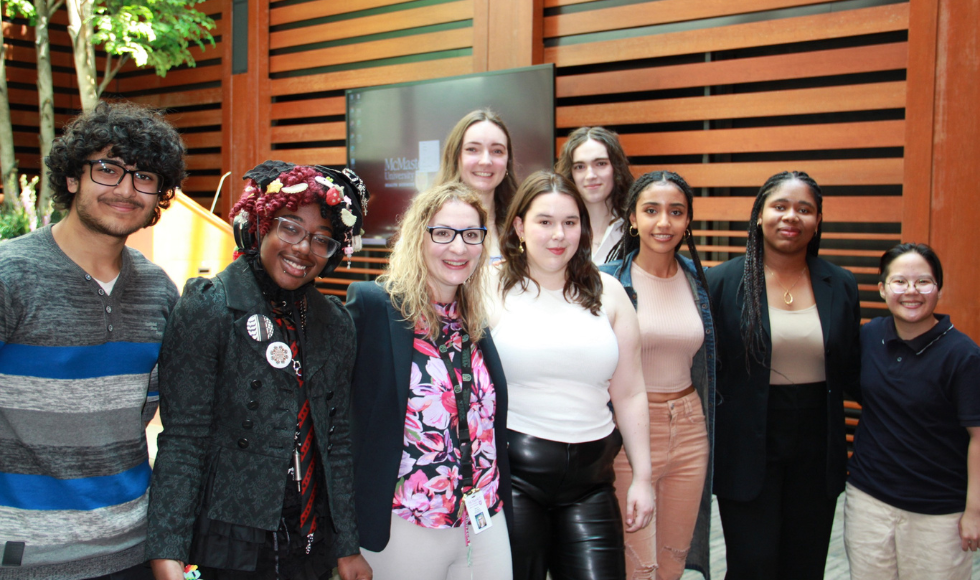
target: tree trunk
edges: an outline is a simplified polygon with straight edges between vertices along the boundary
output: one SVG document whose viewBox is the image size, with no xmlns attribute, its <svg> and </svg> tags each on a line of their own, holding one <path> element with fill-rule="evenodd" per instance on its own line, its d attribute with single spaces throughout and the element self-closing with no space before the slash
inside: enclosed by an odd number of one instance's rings
<svg viewBox="0 0 980 580">
<path fill-rule="evenodd" d="M 95 56 L 95 48 L 91 41 L 94 34 L 92 18 L 93 12 L 93 0 L 68 0 L 67 5 L 69 20 L 68 30 L 73 46 L 74 59 L 79 88 L 79 92 L 83 111 L 88 112 L 95 108 L 98 102 L 97 85 L 97 70 Z"/>
<path fill-rule="evenodd" d="M 53 3 L 48 0 L 34 0 L 36 16 L 35 34 L 37 74 L 37 86 L 39 106 L 39 139 L 41 163 L 40 167 L 41 171 L 38 190 L 39 210 L 44 212 L 51 198 L 52 192 L 48 180 L 49 170 L 43 159 L 49 155 L 54 138 L 54 118 L 52 74 L 48 28 Z"/>
<path fill-rule="evenodd" d="M 3 205 L 5 210 L 13 207 L 15 198 L 19 195 L 18 172 L 17 162 L 15 156 L 14 141 L 9 104 L 9 96 L 7 84 L 5 64 L 5 48 L 0 40 L 0 172 L 2 179 L 4 194 Z"/>
</svg>

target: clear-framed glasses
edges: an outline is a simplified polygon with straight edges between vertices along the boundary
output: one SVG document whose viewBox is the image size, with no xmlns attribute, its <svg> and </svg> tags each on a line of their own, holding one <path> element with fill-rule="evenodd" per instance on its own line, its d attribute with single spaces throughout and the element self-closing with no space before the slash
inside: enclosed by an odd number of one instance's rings
<svg viewBox="0 0 980 580">
<path fill-rule="evenodd" d="M 935 290 L 937 285 L 934 280 L 927 278 L 916 279 L 912 285 L 908 280 L 901 278 L 894 278 L 887 282 L 889 289 L 896 294 L 905 294 L 909 289 L 910 285 L 914 286 L 917 292 L 921 294 L 927 294 L 931 293 Z"/>
<path fill-rule="evenodd" d="M 310 238 L 310 251 L 315 255 L 325 258 L 330 258 L 340 249 L 341 243 L 322 233 L 311 233 L 301 225 L 284 217 L 273 218 L 278 222 L 277 229 L 277 237 L 284 242 L 295 245 L 301 244 L 305 239 Z"/>
<path fill-rule="evenodd" d="M 433 242 L 437 244 L 448 244 L 453 242 L 457 235 L 461 236 L 465 244 L 472 245 L 479 245 L 483 243 L 487 233 L 487 227 L 457 229 L 441 226 L 427 226 L 427 229 Z"/>
<path fill-rule="evenodd" d="M 163 180 L 161 175 L 155 172 L 137 169 L 129 170 L 117 162 L 100 158 L 99 160 L 86 160 L 81 163 L 90 165 L 90 177 L 94 183 L 109 186 L 116 186 L 120 184 L 127 174 L 131 174 L 134 188 L 138 191 L 145 194 L 158 195 L 161 191 Z"/>
</svg>

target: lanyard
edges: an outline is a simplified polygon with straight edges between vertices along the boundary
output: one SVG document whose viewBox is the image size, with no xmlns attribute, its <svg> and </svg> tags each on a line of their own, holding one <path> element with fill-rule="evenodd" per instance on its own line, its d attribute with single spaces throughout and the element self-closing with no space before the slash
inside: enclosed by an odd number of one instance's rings
<svg viewBox="0 0 980 580">
<path fill-rule="evenodd" d="M 459 446 L 461 454 L 460 460 L 461 488 L 473 487 L 472 443 L 469 431 L 468 420 L 469 401 L 472 391 L 473 380 L 472 369 L 472 356 L 473 348 L 470 342 L 468 334 L 463 334 L 461 353 L 457 360 L 461 361 L 460 368 L 463 381 L 461 385 L 456 376 L 456 367 L 449 357 L 447 344 L 440 344 L 438 348 L 452 385 L 455 398 L 458 418 L 458 428 Z"/>
</svg>

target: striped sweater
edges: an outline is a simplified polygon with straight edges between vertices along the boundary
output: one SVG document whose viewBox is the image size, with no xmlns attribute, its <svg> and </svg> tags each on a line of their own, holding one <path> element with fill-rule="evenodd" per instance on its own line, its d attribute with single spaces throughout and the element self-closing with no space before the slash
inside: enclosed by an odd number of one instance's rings
<svg viewBox="0 0 980 580">
<path fill-rule="evenodd" d="M 0 578 L 84 578 L 112 573 L 143 562 L 150 469 L 143 427 L 157 409 L 156 362 L 167 319 L 179 295 L 166 273 L 129 247 L 123 252 L 121 272 L 110 294 L 57 247 L 49 226 L 31 234 L 0 244 L 0 551 Z"/>
</svg>

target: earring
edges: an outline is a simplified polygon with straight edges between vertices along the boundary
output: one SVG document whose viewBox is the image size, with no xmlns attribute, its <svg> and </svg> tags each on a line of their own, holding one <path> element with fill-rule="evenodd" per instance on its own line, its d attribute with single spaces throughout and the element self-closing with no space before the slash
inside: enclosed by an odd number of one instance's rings
<svg viewBox="0 0 980 580">
<path fill-rule="evenodd" d="M 520 253 L 524 253 L 525 252 L 524 243 L 525 243 L 523 237 L 519 237 L 519 249 Z"/>
<path fill-rule="evenodd" d="M 638 237 L 638 229 L 634 226 L 631 225 L 628 230 L 631 237 Z"/>
</svg>

